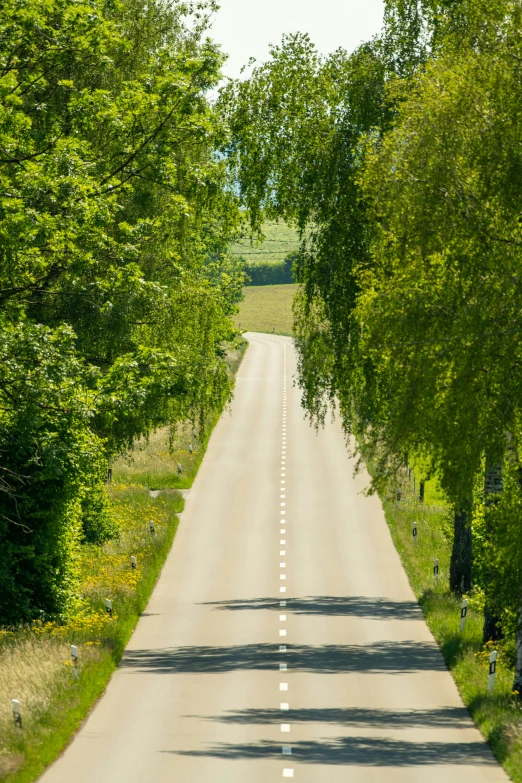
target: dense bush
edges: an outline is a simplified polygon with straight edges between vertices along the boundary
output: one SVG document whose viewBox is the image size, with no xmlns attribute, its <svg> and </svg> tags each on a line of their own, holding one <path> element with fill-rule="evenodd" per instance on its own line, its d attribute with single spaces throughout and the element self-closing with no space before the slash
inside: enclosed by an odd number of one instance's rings
<svg viewBox="0 0 522 783">
<path fill-rule="evenodd" d="M 286 284 L 290 284 L 295 282 L 293 271 L 293 266 L 297 256 L 296 252 L 287 256 L 284 261 L 275 263 L 266 262 L 255 264 L 245 264 L 244 269 L 248 279 L 246 285 L 255 286 Z"/>
<path fill-rule="evenodd" d="M 95 396 L 91 390 L 91 371 L 75 356 L 73 331 L 65 327 L 55 330 L 22 322 L 17 325 L 2 323 L 0 330 L 0 409 L 0 616 L 4 622 L 27 621 L 46 615 L 66 615 L 73 611 L 77 601 L 76 578 L 76 557 L 82 534 L 82 503 L 86 497 L 86 486 L 98 494 L 104 492 L 103 481 L 105 462 L 103 443 L 90 427 L 90 416 Z M 111 518 L 106 515 L 98 521 L 100 534 Z"/>
</svg>

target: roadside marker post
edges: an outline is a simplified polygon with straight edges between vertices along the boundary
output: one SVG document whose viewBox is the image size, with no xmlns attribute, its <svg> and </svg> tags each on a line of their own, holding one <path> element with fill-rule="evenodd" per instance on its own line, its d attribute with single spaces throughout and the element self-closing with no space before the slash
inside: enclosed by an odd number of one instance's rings
<svg viewBox="0 0 522 783">
<path fill-rule="evenodd" d="M 433 572 L 436 586 L 438 587 L 439 579 L 439 563 L 438 559 L 435 559 L 434 562 Z"/>
<path fill-rule="evenodd" d="M 460 628 L 461 634 L 465 630 L 467 614 L 468 606 L 468 599 L 463 599 L 461 604 L 460 623 Z"/>
<path fill-rule="evenodd" d="M 137 567 L 137 563 L 136 558 L 135 556 L 131 556 L 131 567 L 134 571 Z"/>
<path fill-rule="evenodd" d="M 177 467 L 178 477 L 181 477 L 183 473 L 183 469 L 181 463 L 178 463 Z"/>
<path fill-rule="evenodd" d="M 106 598 L 105 601 L 106 611 L 109 617 L 112 618 L 113 610 L 112 603 L 111 599 Z"/>
<path fill-rule="evenodd" d="M 496 668 L 497 655 L 497 651 L 492 651 L 489 657 L 489 666 L 488 687 L 488 691 L 493 691 L 495 682 Z"/>
<path fill-rule="evenodd" d="M 12 699 L 11 702 L 14 724 L 15 726 L 21 729 L 22 727 L 22 718 L 21 705 L 19 701 L 15 699 Z"/>
<path fill-rule="evenodd" d="M 76 678 L 79 676 L 78 661 L 78 650 L 75 645 L 71 645 L 70 648 L 71 658 L 73 666 L 73 674 Z"/>
<path fill-rule="evenodd" d="M 155 533 L 155 525 L 154 521 L 151 520 L 149 523 L 149 527 L 151 535 L 154 535 Z"/>
<path fill-rule="evenodd" d="M 413 523 L 412 530 L 413 541 L 416 546 L 418 538 L 418 533 L 417 522 Z"/>
<path fill-rule="evenodd" d="M 189 445 L 189 453 L 192 454 L 193 452 L 193 446 L 191 442 Z"/>
</svg>

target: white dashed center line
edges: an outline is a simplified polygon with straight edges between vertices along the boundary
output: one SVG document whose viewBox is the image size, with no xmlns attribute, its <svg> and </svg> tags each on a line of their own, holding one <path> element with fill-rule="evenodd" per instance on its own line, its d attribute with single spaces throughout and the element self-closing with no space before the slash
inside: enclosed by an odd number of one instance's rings
<svg viewBox="0 0 522 783">
<path fill-rule="evenodd" d="M 280 535 L 285 535 L 285 526 L 286 502 L 286 444 L 287 440 L 286 423 L 287 414 L 286 393 L 287 380 L 286 375 L 286 346 L 283 342 L 283 416 L 281 442 L 281 448 L 280 515 Z M 283 777 L 294 777 L 294 768 L 283 768 Z M 290 723 L 281 723 L 281 732 L 289 733 L 291 728 Z M 279 682 L 279 688 L 280 692 L 288 691 L 288 682 Z M 291 746 L 282 746 L 283 755 L 292 755 Z M 280 711 L 289 711 L 289 703 L 280 702 Z M 288 668 L 287 663 L 279 663 L 279 671 L 286 672 Z M 286 637 L 287 629 L 279 628 L 279 637 Z M 287 619 L 287 614 L 279 614 L 280 623 L 285 623 Z M 286 653 L 287 649 L 286 645 L 279 645 L 279 652 Z M 280 549 L 280 557 L 287 557 L 287 549 Z M 280 561 L 280 569 L 286 569 L 286 561 Z M 286 581 L 286 573 L 280 573 L 280 581 Z M 286 546 L 286 538 L 280 538 L 280 545 Z M 286 600 L 280 600 L 280 607 L 286 607 Z M 280 592 L 286 592 L 286 587 L 280 586 Z"/>
</svg>

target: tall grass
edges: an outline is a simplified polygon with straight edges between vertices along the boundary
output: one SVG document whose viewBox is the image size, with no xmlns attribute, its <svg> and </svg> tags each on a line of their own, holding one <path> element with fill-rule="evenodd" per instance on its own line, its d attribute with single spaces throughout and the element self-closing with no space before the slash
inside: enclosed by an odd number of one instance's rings
<svg viewBox="0 0 522 783">
<path fill-rule="evenodd" d="M 395 493 L 382 497 L 383 506 L 392 537 L 412 587 L 419 601 L 428 625 L 439 645 L 464 701 L 478 727 L 489 743 L 496 757 L 516 783 L 522 783 L 522 709 L 519 699 L 512 694 L 513 672 L 512 650 L 509 643 L 496 645 L 499 652 L 496 682 L 494 692 L 488 692 L 489 654 L 494 645 L 482 646 L 482 616 L 480 602 L 472 593 L 469 597 L 470 604 L 464 633 L 460 632 L 460 599 L 449 591 L 449 569 L 452 541 L 452 523 L 448 509 L 440 505 L 418 502 L 417 492 L 413 490 L 413 483 L 405 474 L 401 489 L 401 501 L 397 502 Z M 439 561 L 439 580 L 437 586 L 433 572 L 434 559 Z M 412 533 L 413 522 L 417 522 L 418 536 L 415 544 Z M 437 497 L 434 490 L 430 497 Z"/>
</svg>

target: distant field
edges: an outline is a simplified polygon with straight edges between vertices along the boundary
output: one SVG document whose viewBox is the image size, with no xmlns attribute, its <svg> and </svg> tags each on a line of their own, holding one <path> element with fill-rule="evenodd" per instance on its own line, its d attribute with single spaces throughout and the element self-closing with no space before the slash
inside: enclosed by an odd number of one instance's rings
<svg viewBox="0 0 522 783">
<path fill-rule="evenodd" d="M 269 222 L 262 227 L 266 238 L 261 245 L 251 245 L 250 240 L 246 238 L 234 244 L 231 249 L 233 254 L 243 257 L 247 264 L 266 263 L 275 263 L 283 261 L 288 254 L 298 249 L 299 245 L 299 240 L 297 231 L 282 223 Z"/>
<path fill-rule="evenodd" d="M 273 286 L 251 286 L 244 289 L 244 299 L 240 306 L 240 310 L 235 319 L 237 325 L 243 330 L 248 330 L 258 332 L 273 333 L 291 336 L 293 323 L 292 308 L 293 297 L 297 289 L 297 285 L 277 285 Z"/>
</svg>

